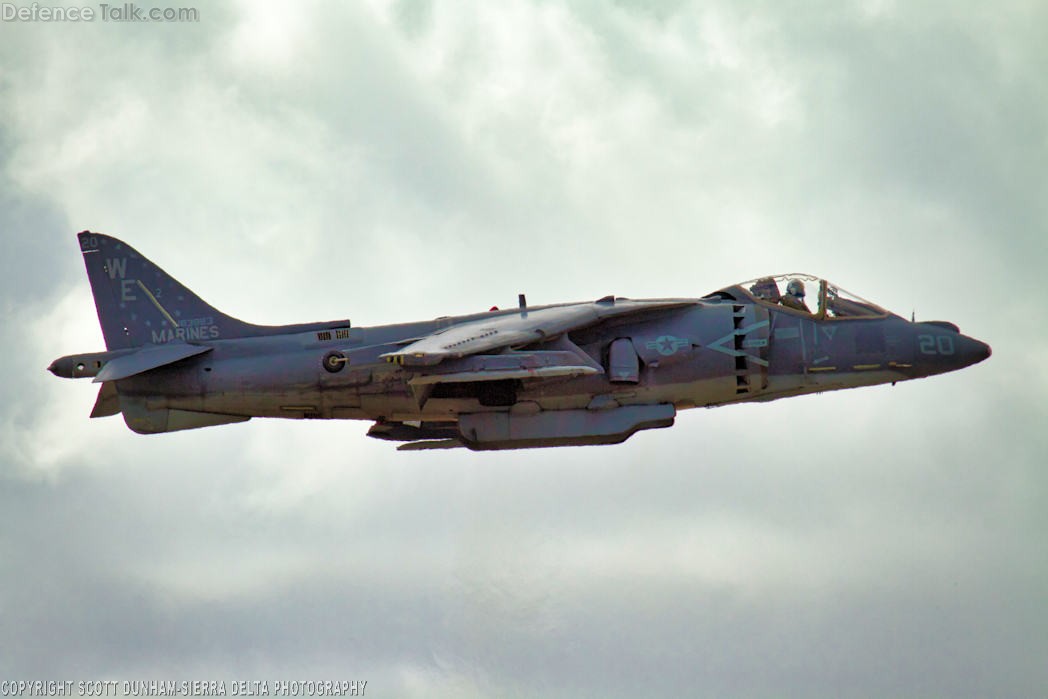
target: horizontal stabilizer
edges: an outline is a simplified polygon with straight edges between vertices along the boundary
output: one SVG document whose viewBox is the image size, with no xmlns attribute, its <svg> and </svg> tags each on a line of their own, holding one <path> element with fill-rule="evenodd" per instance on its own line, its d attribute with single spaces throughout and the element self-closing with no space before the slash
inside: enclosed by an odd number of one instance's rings
<svg viewBox="0 0 1048 699">
<path fill-rule="evenodd" d="M 96 383 L 119 380 L 211 351 L 212 347 L 208 347 L 179 343 L 178 344 L 148 345 L 137 351 L 112 359 L 101 369 L 92 381 Z"/>
</svg>

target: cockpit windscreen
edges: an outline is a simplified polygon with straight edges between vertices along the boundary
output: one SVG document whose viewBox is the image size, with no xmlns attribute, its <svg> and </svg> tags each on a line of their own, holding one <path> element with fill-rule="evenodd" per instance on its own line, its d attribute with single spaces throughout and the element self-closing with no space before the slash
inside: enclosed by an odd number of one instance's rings
<svg viewBox="0 0 1048 699">
<path fill-rule="evenodd" d="M 821 318 L 839 319 L 884 317 L 889 313 L 877 305 L 845 290 L 834 284 L 813 275 L 796 273 L 757 278 L 720 291 L 717 295 L 735 296 L 740 290 L 745 295 L 763 303 L 787 308 Z"/>
</svg>

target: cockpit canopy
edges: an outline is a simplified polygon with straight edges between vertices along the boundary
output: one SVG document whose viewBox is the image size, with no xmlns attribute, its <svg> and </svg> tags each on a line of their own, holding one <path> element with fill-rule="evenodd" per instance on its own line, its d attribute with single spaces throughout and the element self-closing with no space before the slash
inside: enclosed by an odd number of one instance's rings
<svg viewBox="0 0 1048 699">
<path fill-rule="evenodd" d="M 794 273 L 757 278 L 721 290 L 709 295 L 738 300 L 748 298 L 761 303 L 790 309 L 820 318 L 838 319 L 853 318 L 879 318 L 887 316 L 889 312 L 875 304 L 849 292 L 826 280 L 807 274 Z"/>
</svg>

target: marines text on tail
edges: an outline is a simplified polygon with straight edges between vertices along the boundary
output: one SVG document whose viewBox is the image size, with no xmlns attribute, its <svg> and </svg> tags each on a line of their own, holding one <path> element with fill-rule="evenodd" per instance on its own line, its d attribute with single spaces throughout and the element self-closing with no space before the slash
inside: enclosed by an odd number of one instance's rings
<svg viewBox="0 0 1048 699">
<path fill-rule="evenodd" d="M 672 426 L 677 410 L 785 397 L 913 379 L 964 368 L 990 356 L 990 346 L 962 334 L 952 322 L 910 322 L 819 278 L 801 274 L 779 275 L 730 286 L 703 297 L 637 300 L 608 296 L 595 301 L 528 307 L 521 295 L 518 308 L 395 325 L 353 328 L 347 320 L 280 326 L 251 325 L 220 313 L 128 245 L 112 237 L 86 231 L 78 234 L 107 350 L 58 358 L 48 370 L 65 378 L 93 377 L 101 386 L 91 417 L 121 414 L 134 432 L 149 434 L 246 421 L 253 417 L 372 420 L 368 436 L 405 443 L 400 449 L 464 447 L 477 450 L 619 443 L 639 430 Z"/>
</svg>

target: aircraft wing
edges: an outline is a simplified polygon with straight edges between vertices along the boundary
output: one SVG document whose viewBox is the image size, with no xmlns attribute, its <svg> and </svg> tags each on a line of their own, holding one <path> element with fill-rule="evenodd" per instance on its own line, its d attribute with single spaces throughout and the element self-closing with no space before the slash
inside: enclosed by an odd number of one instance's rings
<svg viewBox="0 0 1048 699">
<path fill-rule="evenodd" d="M 687 299 L 636 300 L 607 298 L 594 302 L 543 307 L 534 310 L 524 309 L 517 312 L 457 324 L 417 340 L 396 351 L 380 355 L 388 361 L 407 366 L 432 366 L 447 360 L 458 359 L 472 355 L 522 347 L 529 344 L 553 339 L 567 332 L 574 331 L 613 318 L 627 316 L 641 316 L 696 305 L 699 301 Z"/>
</svg>

